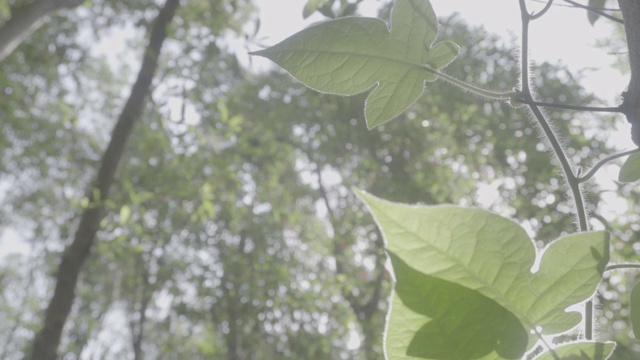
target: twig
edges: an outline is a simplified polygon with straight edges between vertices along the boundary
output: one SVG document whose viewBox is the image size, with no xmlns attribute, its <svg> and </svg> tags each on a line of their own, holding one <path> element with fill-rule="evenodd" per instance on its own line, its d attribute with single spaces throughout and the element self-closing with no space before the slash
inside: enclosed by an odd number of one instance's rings
<svg viewBox="0 0 640 360">
<path fill-rule="evenodd" d="M 640 264 L 634 263 L 635 264 L 628 263 L 624 263 L 622 264 L 618 264 L 610 265 L 605 267 L 605 272 L 619 269 L 640 269 Z"/>
<path fill-rule="evenodd" d="M 563 0 L 566 2 L 571 4 L 575 6 L 597 14 L 604 17 L 624 25 L 624 21 L 621 19 L 611 15 L 603 11 L 603 9 L 592 7 L 587 6 L 576 2 L 571 0 Z"/>
<path fill-rule="evenodd" d="M 543 16 L 549 9 L 553 3 L 553 0 L 548 0 L 548 1 L 545 6 L 541 11 L 536 14 L 531 13 L 530 20 L 535 20 Z"/>
<path fill-rule="evenodd" d="M 588 181 L 592 177 L 594 176 L 598 169 L 608 162 L 609 162 L 618 158 L 635 153 L 640 152 L 640 148 L 635 149 L 616 154 L 607 157 L 599 161 L 596 165 L 591 168 L 589 172 L 583 176 L 578 177 L 577 179 L 580 183 Z"/>
<path fill-rule="evenodd" d="M 539 106 L 555 108 L 572 110 L 579 111 L 606 112 L 618 112 L 622 113 L 624 112 L 621 106 L 613 107 L 597 107 L 587 106 L 573 105 L 553 103 L 536 101 L 533 100 L 519 99 L 519 102 L 530 105 L 535 105 Z"/>
</svg>

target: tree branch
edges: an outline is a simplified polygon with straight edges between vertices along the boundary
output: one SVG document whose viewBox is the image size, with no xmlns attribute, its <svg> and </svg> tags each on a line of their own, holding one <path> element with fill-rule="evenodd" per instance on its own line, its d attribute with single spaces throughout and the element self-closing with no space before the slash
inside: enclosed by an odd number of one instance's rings
<svg viewBox="0 0 640 360">
<path fill-rule="evenodd" d="M 85 0 L 39 0 L 17 8 L 12 10 L 11 17 L 4 25 L 0 26 L 0 62 L 8 56 L 23 42 L 34 32 L 44 24 L 46 17 L 54 12 L 64 8 L 73 8 L 78 6 Z"/>
<path fill-rule="evenodd" d="M 522 98 L 517 100 L 524 104 L 541 106 L 546 107 L 563 109 L 579 111 L 600 112 L 623 112 L 622 106 L 612 107 L 596 107 L 590 106 L 572 105 L 555 103 L 541 102 Z"/>
<path fill-rule="evenodd" d="M 627 90 L 623 95 L 623 102 L 622 106 L 627 119 L 632 126 L 631 133 L 632 139 L 636 145 L 640 147 L 640 1 L 636 0 L 619 0 L 619 4 L 624 19 L 631 71 L 631 78 Z"/>
<path fill-rule="evenodd" d="M 43 326 L 34 339 L 32 352 L 29 359 L 34 360 L 55 360 L 63 328 L 75 299 L 75 289 L 81 269 L 86 260 L 95 241 L 95 237 L 105 212 L 103 205 L 115 180 L 115 175 L 123 154 L 126 143 L 136 121 L 142 114 L 144 105 L 152 80 L 157 68 L 157 63 L 162 45 L 167 35 L 167 28 L 179 6 L 180 0 L 168 0 L 160 12 L 151 31 L 149 43 L 145 51 L 139 74 L 113 131 L 110 142 L 103 155 L 101 165 L 94 186 L 89 192 L 90 206 L 84 212 L 72 243 L 66 248 L 58 269 L 55 290 L 45 314 L 45 318 Z"/>
<path fill-rule="evenodd" d="M 592 12 L 615 22 L 621 23 L 625 23 L 624 22 L 623 20 L 606 13 L 603 9 L 591 7 L 581 4 L 571 0 L 563 0 L 566 2 L 573 5 L 573 6 L 587 10 L 588 12 Z"/>
</svg>

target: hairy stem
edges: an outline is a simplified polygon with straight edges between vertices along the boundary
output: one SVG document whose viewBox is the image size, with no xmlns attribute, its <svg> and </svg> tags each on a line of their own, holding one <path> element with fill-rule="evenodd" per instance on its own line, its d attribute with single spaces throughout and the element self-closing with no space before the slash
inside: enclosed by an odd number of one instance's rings
<svg viewBox="0 0 640 360">
<path fill-rule="evenodd" d="M 440 78 L 462 89 L 473 93 L 486 98 L 497 100 L 510 100 L 512 96 L 516 95 L 516 92 L 495 92 L 477 87 L 455 78 L 451 76 L 434 69 L 428 66 L 424 66 L 425 71 L 438 76 Z"/>
<path fill-rule="evenodd" d="M 556 157 L 559 162 L 575 203 L 577 217 L 580 232 L 589 230 L 584 202 L 580 188 L 580 183 L 577 178 L 559 141 L 548 121 L 534 100 L 530 90 L 529 67 L 528 53 L 529 45 L 529 26 L 532 16 L 528 13 L 525 0 L 519 0 L 522 24 L 522 37 L 521 72 L 522 98 L 528 105 L 533 115 L 537 120 L 552 148 Z M 590 299 L 585 305 L 585 336 L 586 340 L 591 340 L 593 336 L 593 304 Z"/>
</svg>

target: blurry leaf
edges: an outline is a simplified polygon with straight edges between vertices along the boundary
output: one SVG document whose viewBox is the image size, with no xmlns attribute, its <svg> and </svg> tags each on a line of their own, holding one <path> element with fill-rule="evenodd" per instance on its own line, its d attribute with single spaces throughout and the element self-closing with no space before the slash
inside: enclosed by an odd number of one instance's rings
<svg viewBox="0 0 640 360">
<path fill-rule="evenodd" d="M 635 153 L 630 155 L 622 166 L 620 170 L 618 181 L 622 182 L 632 182 L 637 181 L 640 177 L 640 153 Z"/>
<path fill-rule="evenodd" d="M 151 192 L 147 191 L 143 191 L 141 192 L 131 192 L 130 195 L 132 203 L 136 204 L 140 204 L 146 201 L 153 199 L 156 195 Z"/>
<path fill-rule="evenodd" d="M 580 323 L 582 317 L 579 312 L 565 312 L 567 307 L 589 299 L 595 291 L 609 257 L 608 232 L 587 232 L 570 235 L 551 243 L 541 253 L 537 253 L 535 246 L 523 228 L 510 220 L 483 210 L 450 206 L 412 206 L 384 201 L 358 189 L 357 194 L 367 205 L 386 239 L 388 252 L 400 259 L 417 272 L 477 291 L 515 315 L 528 331 L 539 327 L 543 335 L 555 334 L 570 330 Z M 397 354 L 405 354 L 409 346 L 408 341 L 402 342 L 400 338 L 411 339 L 407 335 L 388 337 L 402 332 L 402 321 L 388 324 L 387 351 Z M 415 317 L 415 310 L 396 306 L 391 309 L 390 318 Z M 538 340 L 536 336 L 530 334 L 527 350 Z M 540 261 L 538 272 L 531 273 L 537 257 Z M 396 287 L 404 287 L 399 276 Z M 460 343 L 463 339 L 447 339 L 454 343 Z M 491 311 L 489 307 L 482 311 Z"/>
<path fill-rule="evenodd" d="M 219 101 L 217 105 L 218 113 L 219 111 L 220 121 L 224 123 L 228 122 L 229 116 L 229 110 L 227 106 L 223 101 Z"/>
<path fill-rule="evenodd" d="M 130 207 L 126 205 L 125 205 L 121 207 L 119 214 L 120 222 L 123 224 L 127 223 L 131 216 L 131 212 L 132 214 Z"/>
<path fill-rule="evenodd" d="M 244 120 L 243 116 L 239 115 L 235 115 L 229 119 L 228 126 L 229 131 L 232 133 L 237 133 L 241 132 L 242 128 L 242 124 Z"/>
<path fill-rule="evenodd" d="M 432 46 L 438 31 L 437 18 L 428 0 L 397 1 L 392 12 L 391 30 L 382 19 L 351 17 L 330 21 L 305 29 L 274 46 L 251 54 L 267 57 L 289 72 L 302 83 L 318 91 L 344 95 L 354 95 L 373 88 L 365 103 L 365 115 L 368 127 L 372 128 L 392 119 L 404 111 L 422 95 L 426 81 L 435 81 L 438 77 L 424 68 L 440 69 L 448 65 L 458 54 L 459 46 L 451 42 L 442 42 Z"/>
<path fill-rule="evenodd" d="M 577 343 L 564 344 L 554 349 L 554 352 L 558 355 L 561 360 L 604 360 L 610 357 L 615 347 L 615 343 L 611 342 L 604 343 L 590 342 L 575 342 Z M 556 360 L 552 354 L 548 351 L 534 358 L 536 360 Z"/>
<path fill-rule="evenodd" d="M 640 340 L 640 283 L 636 283 L 631 291 L 630 300 L 630 319 L 635 338 Z"/>
<path fill-rule="evenodd" d="M 303 18 L 305 19 L 307 18 L 317 10 L 320 5 L 324 0 L 308 0 L 303 10 Z"/>
<path fill-rule="evenodd" d="M 589 0 L 588 6 L 592 8 L 596 8 L 600 9 L 604 8 L 604 7 L 606 0 Z M 588 19 L 591 25 L 592 25 L 597 21 L 600 16 L 600 15 L 592 11 L 587 11 L 588 17 Z"/>
<path fill-rule="evenodd" d="M 213 203 L 214 202 L 208 201 L 204 202 L 203 202 L 202 206 L 203 212 L 203 219 L 213 220 L 215 217 L 215 209 Z"/>
<path fill-rule="evenodd" d="M 0 21 L 4 21 L 9 19 L 11 15 L 11 10 L 7 1 L 5 0 L 1 1 L 0 2 Z"/>
</svg>

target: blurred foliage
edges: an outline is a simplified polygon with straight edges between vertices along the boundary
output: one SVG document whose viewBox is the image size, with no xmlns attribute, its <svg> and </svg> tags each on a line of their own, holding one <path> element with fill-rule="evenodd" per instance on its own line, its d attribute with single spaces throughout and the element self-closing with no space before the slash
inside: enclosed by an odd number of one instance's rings
<svg viewBox="0 0 640 360">
<path fill-rule="evenodd" d="M 346 98 L 316 94 L 279 73 L 251 73 L 239 63 L 229 41 L 236 36 L 248 38 L 243 25 L 257 20 L 251 1 L 221 1 L 190 1 L 180 10 L 143 120 L 135 130 L 99 235 L 99 243 L 85 269 L 61 349 L 64 359 L 133 357 L 136 351 L 154 359 L 382 359 L 382 332 L 391 284 L 380 235 L 349 189 L 355 185 L 393 201 L 430 204 L 453 203 L 486 207 L 523 223 L 544 243 L 574 229 L 570 203 L 533 122 L 504 104 L 471 97 L 439 81 L 401 118 L 371 131 L 366 130 L 362 110 L 364 95 Z M 131 71 L 139 61 L 146 27 L 158 11 L 156 1 L 95 1 L 73 12 L 56 15 L 0 65 L 0 219 L 3 229 L 18 229 L 19 242 L 30 248 L 27 255 L 6 257 L 0 269 L 0 359 L 19 359 L 41 321 L 61 252 L 74 233 L 84 194 L 130 85 Z M 442 19 L 442 37 L 461 44 L 461 57 L 446 69 L 450 75 L 497 90 L 509 90 L 517 84 L 517 61 L 513 58 L 514 45 L 453 18 Z M 573 160 L 586 168 L 611 150 L 603 144 L 614 119 L 554 110 L 551 114 Z M 539 99 L 579 104 L 596 100 L 579 87 L 580 77 L 557 65 L 539 64 L 535 69 Z M 621 185 L 621 192 L 630 203 L 630 215 L 611 224 L 622 258 L 637 257 L 637 195 L 632 185 Z M 612 278 L 600 294 L 604 297 L 602 331 L 623 311 L 633 274 Z M 125 50 L 113 54 L 105 51 L 107 34 L 127 29 Z M 595 185 L 586 186 L 593 215 L 599 215 L 601 198 Z M 488 188 L 496 189 L 496 197 L 487 200 L 481 193 Z M 623 338 L 627 324 L 610 335 Z"/>
</svg>

